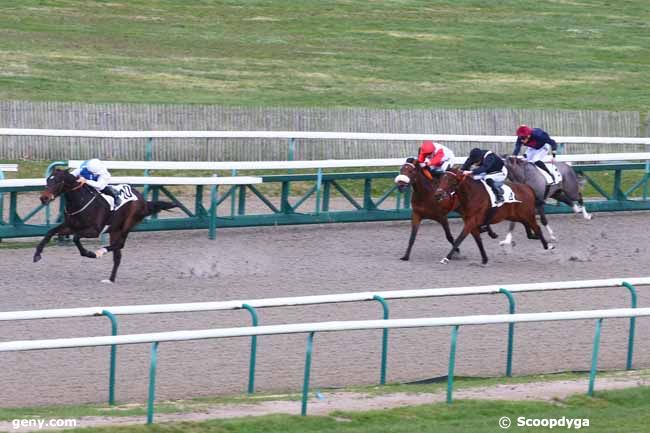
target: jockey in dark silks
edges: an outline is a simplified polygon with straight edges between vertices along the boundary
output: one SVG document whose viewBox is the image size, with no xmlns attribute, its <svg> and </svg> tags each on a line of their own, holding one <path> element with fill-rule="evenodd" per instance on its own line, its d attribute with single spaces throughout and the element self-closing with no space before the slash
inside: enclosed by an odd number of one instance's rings
<svg viewBox="0 0 650 433">
<path fill-rule="evenodd" d="M 78 177 L 78 182 L 82 184 L 87 184 L 94 188 L 99 192 L 113 197 L 115 209 L 121 204 L 121 199 L 119 193 L 111 186 L 109 184 L 111 178 L 110 174 L 102 162 L 98 159 L 90 159 L 82 163 L 79 168 L 72 171 L 71 174 Z"/>
<path fill-rule="evenodd" d="M 525 154 L 526 159 L 540 168 L 550 175 L 554 181 L 554 176 L 543 161 L 550 149 L 554 161 L 557 149 L 557 144 L 549 135 L 549 134 L 540 128 L 531 128 L 526 125 L 520 125 L 516 132 L 517 139 L 513 153 L 514 156 L 518 156 L 522 145 L 529 147 Z"/>
<path fill-rule="evenodd" d="M 475 148 L 471 150 L 468 158 L 461 168 L 464 174 L 471 175 L 477 180 L 484 179 L 486 184 L 490 186 L 495 195 L 497 204 L 503 203 L 504 200 L 503 191 L 501 187 L 506 180 L 508 171 L 504 165 L 503 160 L 491 151 Z M 487 212 L 483 224 L 478 228 L 482 233 L 487 231 L 491 238 L 498 236 L 489 229 L 489 225 L 498 207 L 491 207 Z M 472 169 L 470 168 L 477 165 L 479 166 Z"/>
<path fill-rule="evenodd" d="M 504 202 L 502 186 L 506 179 L 508 171 L 500 157 L 488 150 L 482 150 L 478 148 L 472 149 L 468 158 L 460 169 L 466 174 L 471 175 L 477 180 L 482 179 L 490 186 L 495 194 L 497 203 Z M 478 165 L 478 167 L 471 169 L 473 165 Z"/>
</svg>

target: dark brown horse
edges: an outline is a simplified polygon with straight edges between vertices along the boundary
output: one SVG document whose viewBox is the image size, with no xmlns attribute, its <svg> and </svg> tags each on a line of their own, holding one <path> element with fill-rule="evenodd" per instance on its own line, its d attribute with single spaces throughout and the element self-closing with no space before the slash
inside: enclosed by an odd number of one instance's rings
<svg viewBox="0 0 650 433">
<path fill-rule="evenodd" d="M 400 259 L 405 261 L 409 260 L 411 251 L 419 228 L 423 219 L 429 219 L 437 221 L 443 227 L 445 234 L 447 240 L 453 245 L 454 239 L 449 227 L 447 214 L 459 206 L 455 196 L 449 196 L 441 200 L 437 200 L 434 195 L 440 179 L 428 177 L 424 170 L 420 167 L 415 158 L 408 158 L 405 163 L 400 167 L 400 174 L 394 179 L 401 193 L 410 186 L 413 191 L 411 197 L 411 206 L 412 210 L 411 225 L 411 232 L 407 249 L 405 255 Z"/>
<path fill-rule="evenodd" d="M 472 234 L 480 251 L 483 265 L 487 263 L 488 259 L 482 241 L 479 227 L 485 224 L 487 215 L 491 208 L 490 198 L 482 182 L 473 179 L 471 175 L 464 175 L 461 171 L 446 172 L 441 178 L 436 193 L 436 197 L 441 200 L 445 200 L 453 194 L 458 197 L 460 211 L 464 223 L 463 230 L 453 244 L 452 249 L 446 257 L 442 259 L 441 263 L 446 264 L 468 234 Z M 536 200 L 534 190 L 528 185 L 514 183 L 510 185 L 519 203 L 506 203 L 496 209 L 492 214 L 489 223 L 493 224 L 506 220 L 523 223 L 529 239 L 539 239 L 545 249 L 549 249 L 549 245 L 545 239 L 541 230 L 536 221 Z"/>
<path fill-rule="evenodd" d="M 99 258 L 108 252 L 113 252 L 113 266 L 109 281 L 114 283 L 121 260 L 121 252 L 130 231 L 147 216 L 176 207 L 175 203 L 160 201 L 145 201 L 140 193 L 133 189 L 129 191 L 137 198 L 124 204 L 116 212 L 111 212 L 109 205 L 94 188 L 77 182 L 77 177 L 64 170 L 56 169 L 47 179 L 47 187 L 42 193 L 40 199 L 43 204 L 47 204 L 60 195 L 65 195 L 65 215 L 64 222 L 48 231 L 37 247 L 33 259 L 37 263 L 41 258 L 41 254 L 45 246 L 54 235 L 74 235 L 73 240 L 82 256 L 90 258 Z M 110 245 L 101 248 L 94 252 L 86 250 L 81 243 L 80 238 L 95 238 L 105 232 L 110 233 Z"/>
</svg>

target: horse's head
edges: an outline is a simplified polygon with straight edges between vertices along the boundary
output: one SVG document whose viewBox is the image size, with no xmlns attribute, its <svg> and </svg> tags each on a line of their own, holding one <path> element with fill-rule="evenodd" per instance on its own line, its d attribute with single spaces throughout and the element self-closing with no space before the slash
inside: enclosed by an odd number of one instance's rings
<svg viewBox="0 0 650 433">
<path fill-rule="evenodd" d="M 528 163 L 524 158 L 517 156 L 512 155 L 504 157 L 504 164 L 508 170 L 509 178 L 516 182 L 525 183 L 525 169 Z"/>
<path fill-rule="evenodd" d="M 417 170 L 416 166 L 417 162 L 415 158 L 410 157 L 406 161 L 400 168 L 400 174 L 396 177 L 394 181 L 398 185 L 398 189 L 401 193 L 408 188 L 412 184 Z"/>
<path fill-rule="evenodd" d="M 466 177 L 462 172 L 457 170 L 445 172 L 440 178 L 439 184 L 434 193 L 434 197 L 438 200 L 443 200 L 450 197 L 458 188 L 458 187 L 463 181 Z"/>
<path fill-rule="evenodd" d="M 76 181 L 76 177 L 67 171 L 59 169 L 55 169 L 52 173 L 46 180 L 46 189 L 41 193 L 40 200 L 43 205 L 47 204 L 63 193 L 74 189 L 81 186 Z"/>
</svg>

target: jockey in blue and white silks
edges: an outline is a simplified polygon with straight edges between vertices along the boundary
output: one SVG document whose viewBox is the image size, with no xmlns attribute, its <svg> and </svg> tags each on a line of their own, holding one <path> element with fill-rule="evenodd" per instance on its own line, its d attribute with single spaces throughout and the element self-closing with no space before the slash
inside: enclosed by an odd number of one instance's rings
<svg viewBox="0 0 650 433">
<path fill-rule="evenodd" d="M 78 177 L 78 183 L 87 184 L 96 189 L 98 192 L 109 195 L 114 198 L 116 208 L 120 205 L 121 200 L 119 195 L 109 184 L 111 178 L 110 174 L 102 162 L 98 159 L 91 159 L 83 162 L 79 167 L 70 173 Z"/>
</svg>

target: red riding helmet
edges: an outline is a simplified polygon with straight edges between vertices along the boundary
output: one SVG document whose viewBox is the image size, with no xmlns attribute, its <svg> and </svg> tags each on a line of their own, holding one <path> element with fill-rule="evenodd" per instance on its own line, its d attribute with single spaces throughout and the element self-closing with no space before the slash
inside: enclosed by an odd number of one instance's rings
<svg viewBox="0 0 650 433">
<path fill-rule="evenodd" d="M 519 126 L 515 134 L 519 137 L 526 137 L 532 135 L 533 129 L 526 125 L 523 125 Z"/>
<path fill-rule="evenodd" d="M 435 150 L 435 146 L 433 142 L 429 140 L 424 140 L 426 141 L 423 141 L 421 146 L 420 149 L 420 153 L 423 154 L 429 154 L 434 152 Z"/>
</svg>

